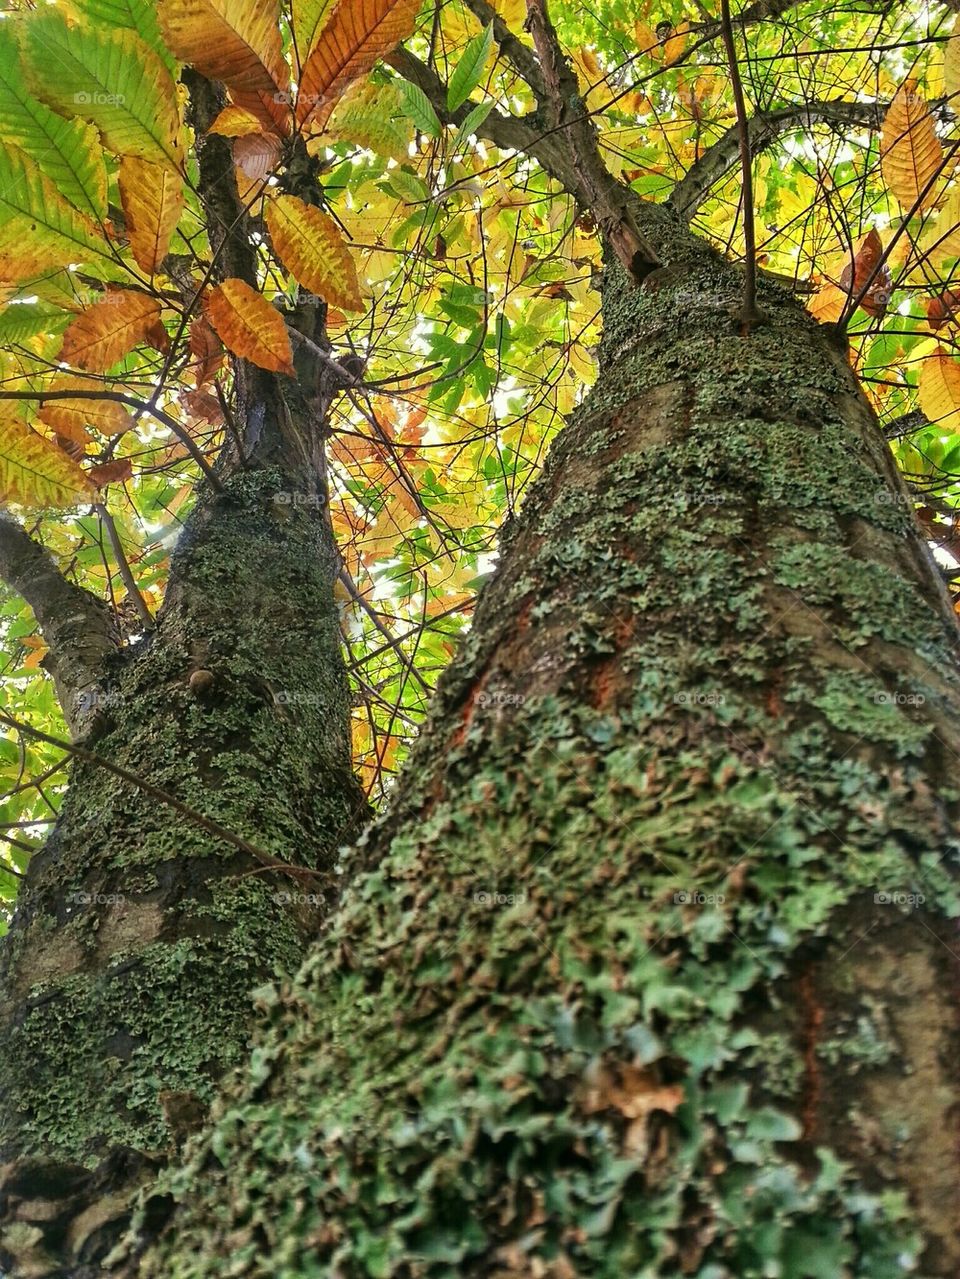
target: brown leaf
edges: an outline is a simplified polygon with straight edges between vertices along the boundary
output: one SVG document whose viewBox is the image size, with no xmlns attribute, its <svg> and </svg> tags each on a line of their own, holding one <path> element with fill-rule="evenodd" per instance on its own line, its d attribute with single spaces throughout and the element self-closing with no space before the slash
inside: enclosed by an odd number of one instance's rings
<svg viewBox="0 0 960 1279">
<path fill-rule="evenodd" d="M 131 478 L 133 471 L 131 458 L 120 458 L 107 463 L 91 465 L 88 469 L 87 473 L 96 487 L 102 488 L 111 483 L 122 481 Z"/>
<path fill-rule="evenodd" d="M 848 262 L 841 272 L 839 283 L 842 290 L 850 297 L 856 297 L 875 271 L 883 253 L 882 241 L 876 229 L 872 229 L 861 241 L 855 253 L 853 264 Z M 874 275 L 868 290 L 860 300 L 860 305 L 867 314 L 878 317 L 884 314 L 889 303 L 893 285 L 889 264 L 885 262 Z"/>
<path fill-rule="evenodd" d="M 216 334 L 203 316 L 198 316 L 191 325 L 189 339 L 189 349 L 194 358 L 191 365 L 194 374 L 197 390 L 213 379 L 223 364 L 223 348 Z"/>
</svg>

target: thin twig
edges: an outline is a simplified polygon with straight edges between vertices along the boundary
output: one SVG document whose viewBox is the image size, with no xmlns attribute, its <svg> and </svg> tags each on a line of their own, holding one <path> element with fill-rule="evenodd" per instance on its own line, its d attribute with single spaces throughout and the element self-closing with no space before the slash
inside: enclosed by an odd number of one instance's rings
<svg viewBox="0 0 960 1279">
<path fill-rule="evenodd" d="M 737 58 L 729 0 L 721 0 L 721 27 L 730 73 L 735 103 L 742 175 L 742 196 L 745 249 L 745 275 L 743 305 L 741 318 L 744 335 L 748 335 L 751 328 L 763 318 L 757 307 L 757 274 L 751 150 L 749 122 Z"/>
<path fill-rule="evenodd" d="M 118 570 L 126 588 L 127 594 L 137 611 L 145 628 L 151 631 L 155 628 L 155 621 L 138 587 L 124 552 L 117 528 L 112 516 L 103 504 L 97 503 L 94 507 L 105 527 L 117 562 Z"/>
</svg>

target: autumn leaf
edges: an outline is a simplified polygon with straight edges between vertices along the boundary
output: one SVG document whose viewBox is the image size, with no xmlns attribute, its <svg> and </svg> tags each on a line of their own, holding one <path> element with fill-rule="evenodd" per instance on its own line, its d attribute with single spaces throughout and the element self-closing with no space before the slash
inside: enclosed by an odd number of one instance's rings
<svg viewBox="0 0 960 1279">
<path fill-rule="evenodd" d="M 960 292 L 948 289 L 937 296 L 926 301 L 925 310 L 929 326 L 934 331 L 946 323 L 955 319 L 960 309 Z"/>
<path fill-rule="evenodd" d="M 44 401 L 38 413 L 39 419 L 59 434 L 79 442 L 86 442 L 90 438 L 86 429 L 91 427 L 104 436 L 117 436 L 133 427 L 133 417 L 125 406 L 118 402 L 96 397 L 96 392 L 111 388 L 96 380 L 66 375 L 55 378 L 47 389 L 51 392 L 91 392 L 90 398 L 67 398 L 59 400 L 54 398 Z"/>
<path fill-rule="evenodd" d="M 132 255 L 139 266 L 150 275 L 157 272 L 168 250 L 171 236 L 178 223 L 184 204 L 183 182 L 180 175 L 165 166 L 159 166 L 136 157 L 126 156 L 121 161 L 118 181 L 125 222 L 125 227 Z"/>
<path fill-rule="evenodd" d="M 0 500 L 32 508 L 69 508 L 92 498 L 93 489 L 81 468 L 50 441 L 15 419 L 0 420 Z"/>
<path fill-rule="evenodd" d="M 130 478 L 133 473 L 131 458 L 120 458 L 106 463 L 93 465 L 88 468 L 87 473 L 92 483 L 98 488 L 103 488 L 111 483 L 120 482 Z"/>
<path fill-rule="evenodd" d="M 943 69 L 944 86 L 952 108 L 956 111 L 960 94 L 960 14 L 953 22 L 948 41 L 944 44 Z"/>
<path fill-rule="evenodd" d="M 253 112 L 234 105 L 230 105 L 223 109 L 213 122 L 208 131 L 212 133 L 227 137 L 239 137 L 263 132 L 262 120 Z"/>
<path fill-rule="evenodd" d="M 43 174 L 33 159 L 24 152 L 0 141 L 0 280 L 29 280 L 44 270 L 78 261 L 86 261 L 106 253 L 107 247 L 102 235 L 90 219 L 62 198 L 51 180 Z"/>
<path fill-rule="evenodd" d="M 168 46 L 178 59 L 192 66 L 209 79 L 223 82 L 230 90 L 273 93 L 285 88 L 288 79 L 281 45 L 279 4 L 274 0 L 158 0 L 157 11 L 161 31 Z"/>
<path fill-rule="evenodd" d="M 291 346 L 283 319 L 277 310 L 260 294 L 240 279 L 230 278 L 205 295 L 203 303 L 204 315 L 231 352 L 265 369 L 294 376 Z"/>
<path fill-rule="evenodd" d="M 322 111 L 325 117 L 349 83 L 367 73 L 381 57 L 412 32 L 422 0 L 340 0 L 303 68 L 296 104 L 297 119 L 302 123 Z"/>
<path fill-rule="evenodd" d="M 79 116 L 97 126 L 107 146 L 121 155 L 135 155 L 157 163 L 168 163 L 178 169 L 182 162 L 176 87 L 161 59 L 132 31 L 68 26 L 59 8 L 46 7 L 29 15 L 25 23 L 24 58 L 29 80 L 37 96 L 65 116 Z"/>
<path fill-rule="evenodd" d="M 943 150 L 935 131 L 932 117 L 915 81 L 907 80 L 897 91 L 884 118 L 881 134 L 881 165 L 883 177 L 887 187 L 904 209 L 932 207 L 936 201 L 933 187 L 934 179 L 943 166 Z"/>
<path fill-rule="evenodd" d="M 690 25 L 688 21 L 683 21 L 675 28 L 665 42 L 663 60 L 666 67 L 671 66 L 679 60 L 685 51 L 687 42 Z"/>
<path fill-rule="evenodd" d="M 203 316 L 198 316 L 191 325 L 189 339 L 189 348 L 194 359 L 192 364 L 197 390 L 215 377 L 223 362 L 223 353 L 220 341 L 207 321 Z"/>
<path fill-rule="evenodd" d="M 156 327 L 160 322 L 160 303 L 149 295 L 134 291 L 112 290 L 100 301 L 82 311 L 65 331 L 60 356 L 63 361 L 92 372 L 105 372 L 125 356 L 140 342 L 152 337 L 157 340 Z"/>
<path fill-rule="evenodd" d="M 866 313 L 875 317 L 883 316 L 889 303 L 893 286 L 890 268 L 887 262 L 880 265 L 883 254 L 883 243 L 876 229 L 872 229 L 858 245 L 852 263 L 848 261 L 841 273 L 839 281 L 840 289 L 851 298 L 858 297 L 869 281 L 869 287 L 861 298 L 859 304 Z"/>
<path fill-rule="evenodd" d="M 266 211 L 266 221 L 274 249 L 280 259 L 301 285 L 310 291 L 339 307 L 354 311 L 363 309 L 355 265 L 336 225 L 327 214 L 291 195 L 283 195 L 269 202 Z"/>
<path fill-rule="evenodd" d="M 960 431 L 960 364 L 941 347 L 937 347 L 936 351 L 922 363 L 918 381 L 918 395 L 920 406 L 927 418 L 942 430 L 954 432 Z"/>
<path fill-rule="evenodd" d="M 251 182 L 262 182 L 274 169 L 281 152 L 280 140 L 273 134 L 260 132 L 236 137 L 233 146 L 233 154 L 236 165 Z"/>
</svg>

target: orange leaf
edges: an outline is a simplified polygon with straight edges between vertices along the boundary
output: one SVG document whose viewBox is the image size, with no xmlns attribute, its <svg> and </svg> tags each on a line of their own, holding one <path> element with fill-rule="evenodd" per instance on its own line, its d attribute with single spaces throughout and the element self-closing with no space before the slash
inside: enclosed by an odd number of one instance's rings
<svg viewBox="0 0 960 1279">
<path fill-rule="evenodd" d="M 107 293 L 102 300 L 81 312 L 65 331 L 59 359 L 77 367 L 96 372 L 105 372 L 148 336 L 160 319 L 160 304 L 153 298 L 135 291 L 115 290 Z"/>
<path fill-rule="evenodd" d="M 323 108 L 325 117 L 349 83 L 367 73 L 378 60 L 412 32 L 422 0 L 340 0 L 304 65 L 297 98 L 296 113 L 298 121 L 304 122 Z"/>
<path fill-rule="evenodd" d="M 124 405 L 113 401 L 96 398 L 96 393 L 110 388 L 95 380 L 66 375 L 53 379 L 49 391 L 91 391 L 91 398 L 52 399 L 43 403 L 38 413 L 39 419 L 62 436 L 79 443 L 86 443 L 91 440 L 87 428 L 92 427 L 102 435 L 116 436 L 133 427 L 133 418 Z"/>
<path fill-rule="evenodd" d="M 291 195 L 282 195 L 269 202 L 266 211 L 266 222 L 276 254 L 300 284 L 326 301 L 345 309 L 355 311 L 363 308 L 355 266 L 349 251 L 334 221 L 320 210 Z"/>
<path fill-rule="evenodd" d="M 664 66 L 669 67 L 679 60 L 685 50 L 687 42 L 687 35 L 690 26 L 689 22 L 684 21 L 677 26 L 664 44 Z"/>
<path fill-rule="evenodd" d="M 926 299 L 925 308 L 929 327 L 934 331 L 947 322 L 955 319 L 960 308 L 960 291 L 947 289 L 935 298 Z"/>
<path fill-rule="evenodd" d="M 191 65 L 209 79 L 221 81 L 233 90 L 271 93 L 286 87 L 286 69 L 282 53 L 278 0 L 158 0 L 157 14 L 165 42 L 178 59 Z"/>
<path fill-rule="evenodd" d="M 936 202 L 932 179 L 943 167 L 943 150 L 935 131 L 933 119 L 915 81 L 907 80 L 897 91 L 884 118 L 881 134 L 881 169 L 886 186 L 904 209 L 932 207 Z"/>
<path fill-rule="evenodd" d="M 295 375 L 289 338 L 281 315 L 262 295 L 238 278 L 230 278 L 205 295 L 203 303 L 204 314 L 211 325 L 232 353 L 270 371 Z"/>
<path fill-rule="evenodd" d="M 150 274 L 157 272 L 168 250 L 170 238 L 179 221 L 184 205 L 183 182 L 181 177 L 170 168 L 154 164 L 133 156 L 125 156 L 120 159 L 119 188 L 131 253 L 140 268 Z"/>
</svg>

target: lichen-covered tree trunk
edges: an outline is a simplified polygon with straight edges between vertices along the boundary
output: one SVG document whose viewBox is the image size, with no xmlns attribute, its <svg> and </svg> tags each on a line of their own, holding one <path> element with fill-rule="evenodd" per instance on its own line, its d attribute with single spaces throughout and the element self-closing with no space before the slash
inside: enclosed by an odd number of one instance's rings
<svg viewBox="0 0 960 1279">
<path fill-rule="evenodd" d="M 201 1120 L 222 1073 L 246 1058 L 252 1017 L 251 989 L 278 971 L 295 969 L 330 906 L 326 881 L 339 844 L 358 833 L 366 805 L 351 770 L 348 693 L 333 592 L 338 562 L 326 510 L 319 425 L 280 381 L 248 369 L 245 444 L 222 458 L 220 492 L 208 487 L 180 537 L 157 630 L 106 662 L 81 748 L 143 780 L 140 787 L 85 757 L 75 764 L 64 807 L 52 837 L 32 862 L 12 929 L 0 952 L 0 1150 L 3 1160 L 3 1264 L 24 1275 L 60 1274 L 49 1238 L 83 1256 L 123 1206 L 123 1190 L 149 1174 Z M 284 874 L 268 868 L 271 857 L 320 875 Z M 174 797 L 193 816 L 158 799 L 157 790 Z M 213 822 L 239 838 L 240 846 L 218 837 Z"/>
<path fill-rule="evenodd" d="M 268 1021 L 245 1076 L 220 1105 L 212 1133 L 141 1209 L 142 1238 L 172 1221 L 144 1256 L 127 1244 L 125 1271 L 165 1279 L 499 1276 L 738 1279 L 957 1274 L 958 1218 L 956 779 L 960 710 L 955 621 L 872 414 L 839 347 L 782 292 L 763 290 L 764 324 L 741 334 L 739 277 L 653 208 L 636 215 L 670 269 L 636 290 L 615 264 L 607 271 L 598 383 L 558 442 L 519 519 L 507 530 L 499 573 L 484 594 L 469 641 L 447 678 L 393 809 L 354 855 L 357 874 L 331 928 L 294 983 L 262 998 Z"/>
</svg>

